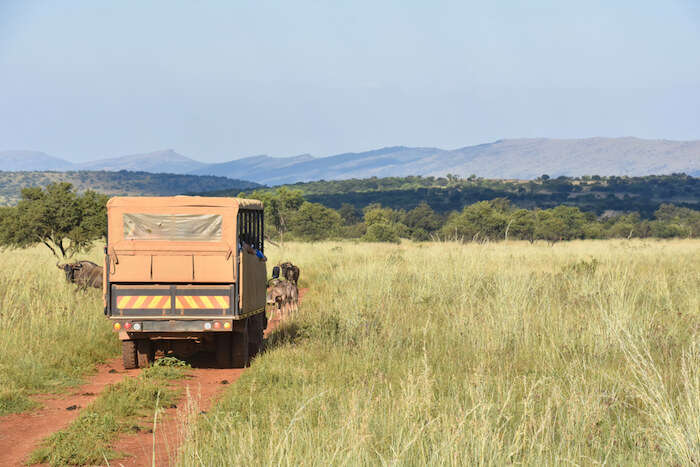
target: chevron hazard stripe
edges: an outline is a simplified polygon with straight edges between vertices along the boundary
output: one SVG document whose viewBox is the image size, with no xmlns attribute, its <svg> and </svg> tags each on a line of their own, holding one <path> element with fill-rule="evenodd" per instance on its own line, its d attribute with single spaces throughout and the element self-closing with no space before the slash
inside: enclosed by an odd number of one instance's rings
<svg viewBox="0 0 700 467">
<path fill-rule="evenodd" d="M 117 308 L 122 309 L 169 309 L 171 306 L 171 300 L 170 296 L 151 296 L 126 295 L 118 297 Z"/>
<path fill-rule="evenodd" d="M 201 296 L 194 295 L 190 296 L 176 296 L 176 309 L 228 309 L 230 300 L 229 296 Z"/>
</svg>

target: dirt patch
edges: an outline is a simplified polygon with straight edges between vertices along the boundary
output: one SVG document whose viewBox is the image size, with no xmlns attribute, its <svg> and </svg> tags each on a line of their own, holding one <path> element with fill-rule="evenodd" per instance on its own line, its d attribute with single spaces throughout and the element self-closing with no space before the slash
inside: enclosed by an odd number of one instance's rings
<svg viewBox="0 0 700 467">
<path fill-rule="evenodd" d="M 97 375 L 90 378 L 87 384 L 69 389 L 68 393 L 36 396 L 32 398 L 41 404 L 40 408 L 32 411 L 0 417 L 0 466 L 17 466 L 24 465 L 25 460 L 32 451 L 37 448 L 42 440 L 55 432 L 65 428 L 81 413 L 82 409 L 91 403 L 107 385 L 113 384 L 121 380 L 125 375 L 138 374 L 138 370 L 124 371 L 120 358 L 116 358 L 98 366 Z"/>
<path fill-rule="evenodd" d="M 226 388 L 227 384 L 235 382 L 245 370 L 241 369 L 228 369 L 194 368 L 188 372 L 188 377 L 173 384 L 183 388 L 183 396 L 174 407 L 167 407 L 159 415 L 156 425 L 138 433 L 120 438 L 114 446 L 115 451 L 129 454 L 129 457 L 110 461 L 111 465 L 135 466 L 170 465 L 175 464 L 179 447 L 184 439 L 183 428 L 190 412 L 208 410 L 216 395 Z"/>
</svg>

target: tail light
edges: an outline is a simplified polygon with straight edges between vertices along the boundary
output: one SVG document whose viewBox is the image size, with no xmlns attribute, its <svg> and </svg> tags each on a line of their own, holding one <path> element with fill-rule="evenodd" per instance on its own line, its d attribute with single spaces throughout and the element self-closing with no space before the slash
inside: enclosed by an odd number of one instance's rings
<svg viewBox="0 0 700 467">
<path fill-rule="evenodd" d="M 212 328 L 212 323 L 210 322 L 205 322 L 204 325 L 204 329 L 207 330 L 211 330 Z"/>
<path fill-rule="evenodd" d="M 129 330 L 132 328 L 132 324 L 130 322 L 126 322 L 125 324 L 124 322 L 124 329 L 128 331 Z"/>
<path fill-rule="evenodd" d="M 121 324 L 119 322 L 115 322 L 113 326 L 113 327 L 115 331 L 119 331 L 121 328 Z"/>
<path fill-rule="evenodd" d="M 213 328 L 217 330 L 221 328 L 221 323 L 217 321 L 213 323 Z"/>
</svg>

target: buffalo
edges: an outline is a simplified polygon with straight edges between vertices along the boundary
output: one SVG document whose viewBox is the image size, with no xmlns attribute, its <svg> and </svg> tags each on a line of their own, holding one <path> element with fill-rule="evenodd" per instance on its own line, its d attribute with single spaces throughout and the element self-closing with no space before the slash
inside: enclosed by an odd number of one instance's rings
<svg viewBox="0 0 700 467">
<path fill-rule="evenodd" d="M 71 283 L 77 284 L 80 289 L 87 289 L 87 287 L 102 288 L 103 268 L 95 263 L 86 260 L 82 260 L 74 263 L 61 264 L 57 263 L 56 266 L 64 271 L 67 281 Z"/>
<path fill-rule="evenodd" d="M 279 265 L 281 269 L 282 276 L 288 281 L 293 282 L 298 287 L 298 283 L 300 271 L 299 267 L 295 266 L 290 262 L 286 262 Z"/>
</svg>

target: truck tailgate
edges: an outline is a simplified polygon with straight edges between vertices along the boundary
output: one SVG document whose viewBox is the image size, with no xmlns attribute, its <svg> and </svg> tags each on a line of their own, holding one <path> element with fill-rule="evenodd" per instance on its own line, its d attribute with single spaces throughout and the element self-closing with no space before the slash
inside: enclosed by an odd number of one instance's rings
<svg viewBox="0 0 700 467">
<path fill-rule="evenodd" d="M 158 285 L 136 284 L 111 284 L 109 314 L 115 318 L 123 317 L 132 318 L 138 317 L 151 318 L 166 317 L 170 318 L 185 317 L 239 317 L 236 290 L 236 284 L 218 285 Z"/>
</svg>

